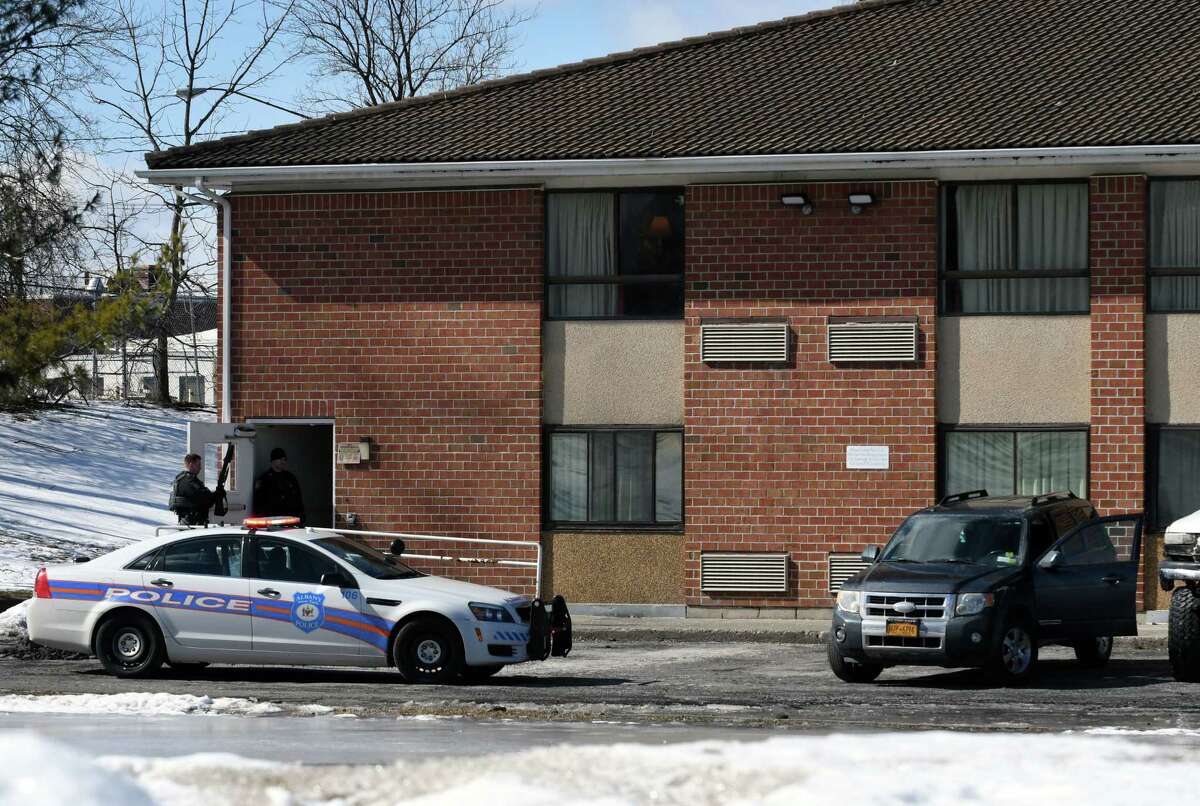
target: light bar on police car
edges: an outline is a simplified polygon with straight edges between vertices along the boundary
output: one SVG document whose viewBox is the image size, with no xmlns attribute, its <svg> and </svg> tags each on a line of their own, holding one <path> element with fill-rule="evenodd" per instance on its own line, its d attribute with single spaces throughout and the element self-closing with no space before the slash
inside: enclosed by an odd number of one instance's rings
<svg viewBox="0 0 1200 806">
<path fill-rule="evenodd" d="M 300 518 L 296 516 L 279 516 L 277 517 L 248 517 L 243 520 L 243 526 L 252 529 L 265 528 L 283 526 L 296 526 L 300 524 Z"/>
</svg>

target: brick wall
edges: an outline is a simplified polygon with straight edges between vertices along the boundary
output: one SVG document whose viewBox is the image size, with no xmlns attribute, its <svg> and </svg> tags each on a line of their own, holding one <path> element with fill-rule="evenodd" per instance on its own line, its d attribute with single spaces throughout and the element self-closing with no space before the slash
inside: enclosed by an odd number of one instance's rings
<svg viewBox="0 0 1200 806">
<path fill-rule="evenodd" d="M 1090 189 L 1091 338 L 1091 420 L 1089 474 L 1089 497 L 1102 516 L 1141 511 L 1145 508 L 1144 468 L 1145 454 L 1145 297 L 1146 181 L 1142 176 L 1093 177 Z M 1145 593 L 1144 575 L 1138 580 L 1139 604 Z M 1143 537 L 1143 553 L 1149 548 Z"/>
<path fill-rule="evenodd" d="M 295 194 L 234 196 L 233 417 L 333 417 L 339 442 L 371 436 L 373 457 L 361 466 L 338 466 L 336 485 L 337 511 L 357 511 L 363 529 L 535 541 L 539 539 L 540 473 L 542 243 L 543 197 L 537 189 L 486 191 Z M 529 591 L 530 571 L 458 565 L 451 575 Z M 475 549 L 440 547 L 448 553 L 479 553 Z"/>
<path fill-rule="evenodd" d="M 691 186 L 687 192 L 687 285 L 685 369 L 686 512 L 685 589 L 689 605 L 716 605 L 829 607 L 825 566 L 829 551 L 859 552 L 866 544 L 883 543 L 905 515 L 933 502 L 936 475 L 935 370 L 937 191 L 934 182 L 804 184 L 800 186 Z M 917 315 L 921 336 L 918 364 L 834 367 L 825 360 L 825 329 L 827 316 Z M 710 366 L 699 363 L 700 320 L 719 317 L 787 317 L 793 334 L 795 359 L 789 367 Z M 700 553 L 715 550 L 784 551 L 791 553 L 789 593 L 786 597 L 736 596 L 711 597 L 700 593 Z M 889 445 L 891 451 L 889 471 L 851 471 L 844 468 L 847 444 Z M 811 217 L 779 203 L 780 194 L 803 190 L 817 205 Z M 878 202 L 860 215 L 850 214 L 846 198 L 850 190 L 874 192 Z"/>
</svg>

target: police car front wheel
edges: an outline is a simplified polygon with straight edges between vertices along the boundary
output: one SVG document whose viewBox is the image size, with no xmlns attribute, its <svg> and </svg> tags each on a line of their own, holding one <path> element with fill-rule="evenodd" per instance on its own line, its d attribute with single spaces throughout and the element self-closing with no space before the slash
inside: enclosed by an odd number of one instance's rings
<svg viewBox="0 0 1200 806">
<path fill-rule="evenodd" d="M 95 648 L 97 656 L 106 671 L 118 677 L 138 677 L 152 674 L 160 668 L 163 662 L 163 642 L 155 625 L 145 616 L 118 614 L 105 621 L 96 631 Z"/>
<path fill-rule="evenodd" d="M 462 653 L 461 642 L 452 626 L 443 624 L 434 619 L 419 619 L 404 626 L 400 631 L 393 646 L 394 663 L 406 681 L 412 683 L 451 683 L 458 679 L 462 668 Z"/>
</svg>

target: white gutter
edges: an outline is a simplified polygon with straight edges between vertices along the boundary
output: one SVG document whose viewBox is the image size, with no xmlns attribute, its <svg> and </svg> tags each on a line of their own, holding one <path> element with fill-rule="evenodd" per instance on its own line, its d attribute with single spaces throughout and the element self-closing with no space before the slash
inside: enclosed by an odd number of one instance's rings
<svg viewBox="0 0 1200 806">
<path fill-rule="evenodd" d="M 808 172 L 895 169 L 922 169 L 1048 165 L 1094 165 L 1115 166 L 1185 159 L 1200 159 L 1200 144 L 1045 148 L 1028 148 L 819 154 L 503 161 L 420 163 L 373 163 L 359 164 L 204 168 L 204 180 L 211 186 L 227 188 L 237 183 L 285 183 L 316 180 L 333 181 L 429 180 L 480 177 L 529 180 L 566 176 L 656 175 L 804 171 Z M 197 168 L 142 170 L 135 174 L 156 184 L 193 184 Z"/>
<path fill-rule="evenodd" d="M 221 298 L 222 302 L 222 326 L 220 335 L 222 366 L 222 392 L 221 407 L 218 418 L 224 417 L 226 422 L 230 422 L 231 402 L 231 349 L 232 333 L 231 329 L 232 235 L 232 213 L 231 204 L 227 198 L 214 192 L 206 186 L 206 177 L 192 177 L 188 184 L 194 185 L 201 197 L 190 194 L 184 194 L 194 199 L 220 207 L 222 212 Z"/>
</svg>

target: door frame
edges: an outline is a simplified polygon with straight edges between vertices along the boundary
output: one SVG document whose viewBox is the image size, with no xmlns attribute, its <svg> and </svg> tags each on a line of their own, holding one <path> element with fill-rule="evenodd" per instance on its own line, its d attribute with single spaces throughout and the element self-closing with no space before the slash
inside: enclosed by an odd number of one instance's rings
<svg viewBox="0 0 1200 806">
<path fill-rule="evenodd" d="M 331 487 L 330 491 L 332 508 L 332 519 L 331 528 L 336 528 L 338 511 L 336 491 L 338 470 L 337 457 L 337 423 L 335 418 L 304 418 L 252 417 L 244 419 L 246 424 L 252 426 L 320 426 L 327 425 L 331 427 Z"/>
</svg>

